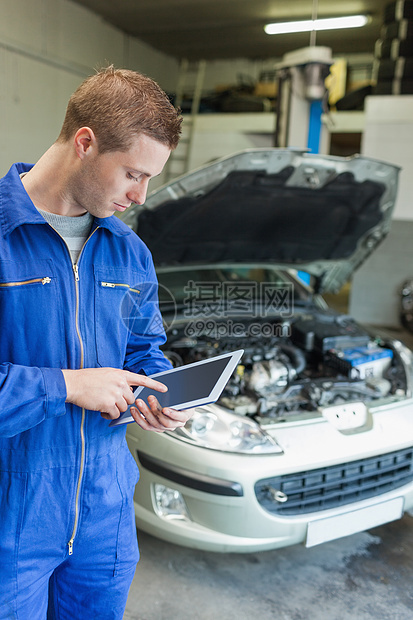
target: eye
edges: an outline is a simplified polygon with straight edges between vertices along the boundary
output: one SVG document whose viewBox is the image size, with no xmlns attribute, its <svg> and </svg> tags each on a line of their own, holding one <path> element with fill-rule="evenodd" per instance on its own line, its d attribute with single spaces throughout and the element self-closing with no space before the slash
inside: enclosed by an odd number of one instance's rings
<svg viewBox="0 0 413 620">
<path fill-rule="evenodd" d="M 139 180 L 139 178 L 132 175 L 131 173 L 127 172 L 127 178 L 136 182 L 140 181 Z"/>
</svg>

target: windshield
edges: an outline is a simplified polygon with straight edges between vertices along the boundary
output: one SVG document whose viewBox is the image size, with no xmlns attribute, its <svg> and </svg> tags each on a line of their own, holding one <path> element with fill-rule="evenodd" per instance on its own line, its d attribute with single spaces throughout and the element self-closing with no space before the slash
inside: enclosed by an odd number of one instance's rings
<svg viewBox="0 0 413 620">
<path fill-rule="evenodd" d="M 159 282 L 159 298 L 161 307 L 164 312 L 172 304 L 178 307 L 185 308 L 188 313 L 208 304 L 222 310 L 223 303 L 228 311 L 229 304 L 235 314 L 238 309 L 245 309 L 248 303 L 257 303 L 268 306 L 268 301 L 276 296 L 278 301 L 283 295 L 295 304 L 308 303 L 311 299 L 311 292 L 305 283 L 307 274 L 302 274 L 298 272 L 280 270 L 269 266 L 246 265 L 242 266 L 200 266 L 184 269 L 180 268 L 172 269 L 159 269 L 157 274 Z"/>
</svg>

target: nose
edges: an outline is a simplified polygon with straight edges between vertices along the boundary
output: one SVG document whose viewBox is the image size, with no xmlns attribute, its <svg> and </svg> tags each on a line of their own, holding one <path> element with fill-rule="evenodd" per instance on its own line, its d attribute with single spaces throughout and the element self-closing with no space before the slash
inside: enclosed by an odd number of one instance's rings
<svg viewBox="0 0 413 620">
<path fill-rule="evenodd" d="M 127 193 L 127 199 L 132 202 L 141 205 L 145 203 L 147 193 L 148 185 L 148 179 L 139 183 L 135 183 L 135 184 Z"/>
</svg>

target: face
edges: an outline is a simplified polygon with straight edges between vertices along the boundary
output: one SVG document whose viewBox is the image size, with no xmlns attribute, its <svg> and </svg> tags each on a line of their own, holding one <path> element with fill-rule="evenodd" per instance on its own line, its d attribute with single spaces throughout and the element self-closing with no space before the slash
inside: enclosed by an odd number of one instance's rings
<svg viewBox="0 0 413 620">
<path fill-rule="evenodd" d="M 168 159 L 170 152 L 169 147 L 155 140 L 144 135 L 135 137 L 129 150 L 124 152 L 116 151 L 100 154 L 95 145 L 84 150 L 77 171 L 70 180 L 69 189 L 74 209 L 78 214 L 87 211 L 96 217 L 103 218 L 111 216 L 115 211 L 123 212 L 134 203 L 143 204 L 145 200 L 150 179 L 161 173 Z"/>
</svg>

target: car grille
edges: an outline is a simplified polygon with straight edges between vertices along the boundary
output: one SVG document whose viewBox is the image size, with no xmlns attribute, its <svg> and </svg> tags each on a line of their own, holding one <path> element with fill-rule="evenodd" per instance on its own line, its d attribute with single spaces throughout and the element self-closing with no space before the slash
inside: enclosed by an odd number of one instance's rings
<svg viewBox="0 0 413 620">
<path fill-rule="evenodd" d="M 258 481 L 255 486 L 255 491 L 258 501 L 262 507 L 271 513 L 282 515 L 298 515 L 325 510 L 377 496 L 401 487 L 413 480 L 413 448 L 407 449 L 349 463 L 292 474 L 269 478 Z"/>
</svg>

